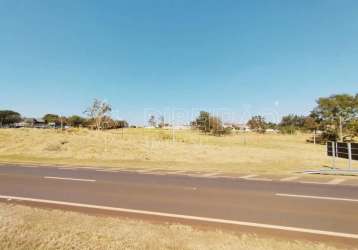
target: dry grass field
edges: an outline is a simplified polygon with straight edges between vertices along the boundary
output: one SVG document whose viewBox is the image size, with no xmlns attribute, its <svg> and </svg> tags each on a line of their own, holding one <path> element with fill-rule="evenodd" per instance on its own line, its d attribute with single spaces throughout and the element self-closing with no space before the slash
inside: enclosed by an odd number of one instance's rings
<svg viewBox="0 0 358 250">
<path fill-rule="evenodd" d="M 122 130 L 99 131 L 92 131 L 85 129 L 74 129 L 63 131 L 36 129 L 0 129 L 0 162 L 24 163 L 63 164 L 110 167 L 133 168 L 156 168 L 174 170 L 212 171 L 251 173 L 285 174 L 303 170 L 320 168 L 325 165 L 330 165 L 331 161 L 325 154 L 325 146 L 309 144 L 305 142 L 309 135 L 305 134 L 291 135 L 271 134 L 241 133 L 233 135 L 219 137 L 200 134 L 199 132 L 188 130 L 177 130 L 173 136 L 172 131 L 157 129 L 129 129 Z M 346 166 L 346 161 L 342 160 L 337 163 L 342 166 Z"/>
<path fill-rule="evenodd" d="M 245 235 L 219 231 L 204 231 L 195 229 L 189 226 L 174 224 L 152 224 L 134 220 L 92 216 L 71 212 L 56 210 L 47 210 L 17 205 L 0 204 L 0 249 L 75 249 L 132 249 L 159 250 L 163 249 L 182 250 L 190 249 L 201 250 L 219 249 L 248 250 L 337 250 L 338 248 L 323 244 L 300 241 L 277 240 L 270 238 L 259 238 L 253 235 Z"/>
</svg>

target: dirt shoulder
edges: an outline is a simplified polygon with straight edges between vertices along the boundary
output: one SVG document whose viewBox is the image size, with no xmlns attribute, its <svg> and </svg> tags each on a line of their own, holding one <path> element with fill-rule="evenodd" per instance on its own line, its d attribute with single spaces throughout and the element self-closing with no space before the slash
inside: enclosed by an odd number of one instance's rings
<svg viewBox="0 0 358 250">
<path fill-rule="evenodd" d="M 314 243 L 306 241 L 279 240 L 269 237 L 260 237 L 250 234 L 240 234 L 218 230 L 203 230 L 180 224 L 166 224 L 150 223 L 138 220 L 89 215 L 75 212 L 37 208 L 19 205 L 0 203 L 0 249 L 7 249 L 90 249 L 197 249 L 223 249 L 248 250 L 252 249 L 279 250 L 307 250 L 314 249 L 327 250 L 346 249 L 327 245 L 322 243 Z"/>
</svg>

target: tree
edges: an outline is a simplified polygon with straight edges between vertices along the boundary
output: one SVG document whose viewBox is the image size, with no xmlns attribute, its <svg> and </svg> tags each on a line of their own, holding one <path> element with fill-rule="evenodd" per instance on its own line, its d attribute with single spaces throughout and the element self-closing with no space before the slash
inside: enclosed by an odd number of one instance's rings
<svg viewBox="0 0 358 250">
<path fill-rule="evenodd" d="M 286 116 L 283 116 L 279 125 L 280 132 L 286 134 L 292 134 L 296 133 L 297 130 L 301 130 L 304 129 L 304 125 L 306 117 L 304 116 L 300 116 L 292 114 L 290 114 Z"/>
<path fill-rule="evenodd" d="M 61 122 L 60 123 L 60 119 L 59 115 L 53 114 L 47 114 L 43 116 L 43 120 L 48 124 L 48 123 L 52 123 L 53 122 L 57 124 L 55 125 L 59 125 Z"/>
<path fill-rule="evenodd" d="M 304 123 L 306 118 L 305 116 L 300 116 L 292 114 L 288 114 L 290 115 L 284 116 L 282 118 L 280 124 L 281 127 L 286 127 L 290 126 L 296 128 L 296 129 L 300 129 L 304 127 Z"/>
<path fill-rule="evenodd" d="M 307 116 L 304 121 L 304 127 L 305 129 L 310 131 L 313 132 L 311 131 L 316 131 L 318 129 L 319 125 L 316 120 L 312 117 L 311 116 Z"/>
<path fill-rule="evenodd" d="M 231 132 L 231 130 L 225 130 L 222 123 L 221 119 L 215 116 L 213 116 L 209 113 L 205 111 L 201 111 L 195 121 L 192 122 L 192 127 L 196 128 L 205 133 L 210 133 L 214 135 L 222 135 Z"/>
<path fill-rule="evenodd" d="M 100 130 L 102 127 L 102 122 L 105 115 L 109 113 L 112 110 L 111 105 L 103 101 L 96 99 L 95 98 L 93 104 L 84 111 L 84 113 L 94 120 L 95 124 L 97 130 Z"/>
<path fill-rule="evenodd" d="M 226 133 L 226 131 L 225 131 L 221 120 L 217 117 L 213 116 L 209 116 L 209 127 L 212 134 L 217 135 L 222 135 Z"/>
<path fill-rule="evenodd" d="M 197 128 L 201 131 L 205 133 L 210 132 L 210 120 L 209 122 L 210 115 L 209 113 L 205 111 L 201 111 L 199 115 L 199 116 L 194 123 Z"/>
<path fill-rule="evenodd" d="M 347 126 L 352 136 L 358 136 L 358 119 L 353 119 L 355 120 L 351 120 L 348 124 Z"/>
<path fill-rule="evenodd" d="M 278 128 L 278 124 L 277 124 L 273 122 L 269 122 L 267 123 L 267 127 L 268 129 L 272 129 L 276 130 Z"/>
<path fill-rule="evenodd" d="M 17 112 L 10 110 L 0 110 L 0 127 L 5 126 L 11 125 L 13 124 L 21 121 L 21 115 Z"/>
<path fill-rule="evenodd" d="M 358 94 L 354 96 L 346 94 L 339 94 L 337 95 L 332 95 L 328 97 L 322 97 L 317 100 L 317 107 L 311 112 L 321 120 L 326 127 L 333 127 L 333 128 L 339 136 L 340 140 L 343 141 L 343 130 L 347 123 L 358 116 Z"/>
<path fill-rule="evenodd" d="M 113 129 L 124 128 L 128 127 L 128 122 L 124 120 L 114 120 L 110 117 L 108 116 L 104 116 L 103 119 L 103 127 L 107 129 Z"/>
<path fill-rule="evenodd" d="M 304 127 L 305 129 L 310 131 L 313 132 L 313 143 L 316 144 L 316 132 L 319 126 L 319 125 L 314 117 L 310 116 L 309 116 L 305 118 L 304 123 Z"/>
<path fill-rule="evenodd" d="M 257 132 L 264 133 L 267 127 L 267 124 L 264 117 L 257 115 L 259 116 L 253 116 L 247 123 L 247 124 L 250 128 L 251 129 Z"/>
<path fill-rule="evenodd" d="M 148 121 L 149 126 L 154 127 L 156 127 L 156 120 L 154 115 L 151 115 Z"/>
<path fill-rule="evenodd" d="M 165 123 L 164 116 L 160 116 L 159 119 L 159 125 L 158 123 L 159 128 L 161 128 L 165 127 Z"/>
<path fill-rule="evenodd" d="M 128 128 L 129 126 L 128 122 L 124 120 L 117 120 L 116 123 L 117 128 Z"/>
<path fill-rule="evenodd" d="M 85 125 L 86 123 L 86 119 L 80 116 L 76 115 L 73 115 L 67 118 L 67 120 L 68 125 L 69 125 L 73 127 L 80 127 Z"/>
</svg>

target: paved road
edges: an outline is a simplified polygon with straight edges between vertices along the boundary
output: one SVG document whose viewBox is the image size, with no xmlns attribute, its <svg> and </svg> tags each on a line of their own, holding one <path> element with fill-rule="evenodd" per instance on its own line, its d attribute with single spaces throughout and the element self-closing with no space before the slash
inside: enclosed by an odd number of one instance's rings
<svg viewBox="0 0 358 250">
<path fill-rule="evenodd" d="M 124 215 L 132 217 L 185 222 L 201 225 L 236 228 L 243 231 L 263 233 L 293 237 L 332 241 L 349 244 L 358 244 L 358 187 L 339 185 L 334 186 L 239 179 L 217 178 L 204 178 L 176 175 L 159 175 L 133 172 L 129 171 L 116 171 L 112 172 L 92 169 L 65 169 L 51 167 L 0 166 L 0 200 L 5 201 L 20 202 L 50 207 L 57 206 L 69 209 L 90 212 L 99 212 Z"/>
</svg>

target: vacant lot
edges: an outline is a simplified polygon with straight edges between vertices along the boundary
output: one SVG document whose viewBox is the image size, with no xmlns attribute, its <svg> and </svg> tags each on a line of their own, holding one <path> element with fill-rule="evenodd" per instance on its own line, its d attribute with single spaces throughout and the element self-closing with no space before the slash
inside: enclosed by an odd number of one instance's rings
<svg viewBox="0 0 358 250">
<path fill-rule="evenodd" d="M 205 135 L 189 130 L 175 131 L 174 136 L 172 131 L 156 129 L 130 129 L 107 131 L 92 131 L 84 129 L 75 129 L 67 131 L 32 129 L 0 129 L 0 161 L 18 163 L 24 162 L 31 163 L 85 165 L 132 168 L 152 168 L 186 170 L 235 172 L 250 173 L 268 173 L 279 174 L 310 169 L 316 169 L 331 164 L 331 160 L 325 156 L 325 146 L 309 144 L 304 141 L 310 136 L 306 134 L 293 135 L 242 133 L 234 135 L 219 137 Z M 338 165 L 345 166 L 346 162 L 341 160 Z"/>
<path fill-rule="evenodd" d="M 17 205 L 9 205 L 0 203 L 0 249 L 129 249 L 144 249 L 149 250 L 172 249 L 182 250 L 191 249 L 201 250 L 214 249 L 257 250 L 333 250 L 337 248 L 321 244 L 298 241 L 276 240 L 268 238 L 258 238 L 253 235 L 241 235 L 216 231 L 203 231 L 194 229 L 189 226 L 174 224 L 155 225 L 139 221 L 122 219 L 98 217 L 71 212 L 67 212 L 56 210 L 46 210 Z"/>
</svg>

